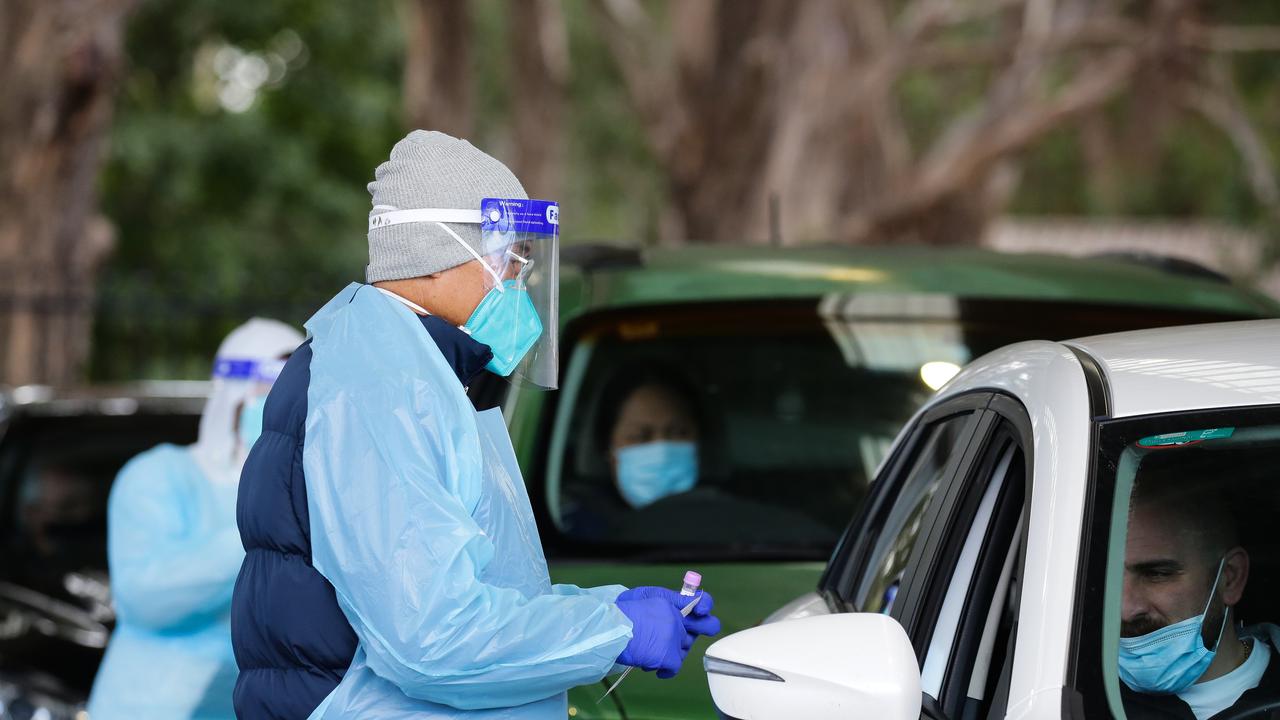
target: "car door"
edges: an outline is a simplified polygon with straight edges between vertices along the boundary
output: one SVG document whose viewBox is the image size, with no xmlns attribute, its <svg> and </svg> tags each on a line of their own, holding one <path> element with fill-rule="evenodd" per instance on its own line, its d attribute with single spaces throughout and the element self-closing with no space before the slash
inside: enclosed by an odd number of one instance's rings
<svg viewBox="0 0 1280 720">
<path fill-rule="evenodd" d="M 900 445 L 882 473 L 867 511 L 852 525 L 824 579 L 824 590 L 847 609 L 890 614 L 906 629 L 920 661 L 925 717 L 963 720 L 1002 717 L 1008 692 L 1008 662 L 1011 658 L 1029 470 L 1030 422 L 1020 404 L 1006 396 L 981 392 L 957 398 L 928 412 Z"/>
</svg>

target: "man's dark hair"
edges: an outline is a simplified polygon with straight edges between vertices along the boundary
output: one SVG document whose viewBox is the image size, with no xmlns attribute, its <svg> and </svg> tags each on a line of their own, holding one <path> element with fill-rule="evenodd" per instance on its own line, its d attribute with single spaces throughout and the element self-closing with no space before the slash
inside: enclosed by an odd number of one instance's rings
<svg viewBox="0 0 1280 720">
<path fill-rule="evenodd" d="M 1158 504 L 1167 512 L 1176 513 L 1179 525 L 1196 530 L 1207 560 L 1215 562 L 1228 550 L 1240 544 L 1238 525 L 1227 490 L 1246 468 L 1239 467 L 1238 453 L 1222 450 L 1209 450 L 1194 447 L 1152 450 L 1140 462 L 1130 503 L 1131 508 L 1141 505 Z"/>
</svg>

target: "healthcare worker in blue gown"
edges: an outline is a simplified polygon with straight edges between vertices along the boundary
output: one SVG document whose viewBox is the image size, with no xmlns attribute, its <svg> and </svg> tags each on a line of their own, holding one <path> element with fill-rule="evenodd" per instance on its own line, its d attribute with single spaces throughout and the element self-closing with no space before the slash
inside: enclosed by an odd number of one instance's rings
<svg viewBox="0 0 1280 720">
<path fill-rule="evenodd" d="M 508 168 L 464 141 L 437 132 L 415 131 L 396 144 L 370 184 L 368 283 L 346 287 L 306 323 L 310 340 L 292 356 L 267 401 L 263 435 L 251 453 L 240 484 L 239 522 L 247 553 L 233 598 L 233 640 L 240 671 L 234 700 L 239 718 L 385 718 L 556 719 L 567 718 L 567 689 L 597 682 L 619 665 L 633 666 L 672 678 L 698 635 L 719 632 L 710 595 L 704 595 L 688 617 L 681 616 L 682 599 L 674 589 L 551 585 L 527 492 L 499 409 L 476 413 L 464 390 L 482 371 L 544 389 L 556 386 L 558 205 L 530 199 Z"/>
<path fill-rule="evenodd" d="M 133 719 L 233 719 L 232 694 L 236 675 L 229 626 L 232 589 L 244 554 L 235 523 L 235 505 L 240 469 L 259 431 L 264 397 L 287 357 L 304 339 L 296 329 L 274 320 L 252 319 L 232 332 L 219 346 L 214 364 L 211 391 L 200 420 L 197 443 L 190 446 L 159 445 L 126 463 L 112 487 L 108 509 L 108 557 L 111 583 L 118 621 L 93 687 L 88 709 L 93 720 Z"/>
</svg>

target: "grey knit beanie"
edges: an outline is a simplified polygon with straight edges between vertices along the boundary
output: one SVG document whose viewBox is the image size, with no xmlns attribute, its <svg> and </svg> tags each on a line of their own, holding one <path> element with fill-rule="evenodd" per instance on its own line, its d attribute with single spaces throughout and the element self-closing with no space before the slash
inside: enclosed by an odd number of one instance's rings
<svg viewBox="0 0 1280 720">
<path fill-rule="evenodd" d="M 425 209 L 480 209 L 481 200 L 486 197 L 528 199 L 523 186 L 505 165 L 465 141 L 434 131 L 414 130 L 392 148 L 389 159 L 375 170 L 375 180 L 367 185 L 374 205 L 370 217 L 394 210 Z M 432 222 L 411 222 L 381 227 L 371 227 L 368 233 L 369 257 L 366 276 L 368 282 L 421 277 L 466 263 L 474 257 L 440 226 Z M 480 225 L 448 222 L 448 227 L 479 253 L 481 246 Z"/>
</svg>

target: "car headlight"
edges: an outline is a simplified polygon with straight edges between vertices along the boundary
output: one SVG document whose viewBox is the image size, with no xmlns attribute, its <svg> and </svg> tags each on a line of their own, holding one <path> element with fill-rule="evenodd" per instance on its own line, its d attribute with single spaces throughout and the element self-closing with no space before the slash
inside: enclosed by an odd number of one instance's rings
<svg viewBox="0 0 1280 720">
<path fill-rule="evenodd" d="M 0 678 L 0 720 L 88 720 L 89 716 L 82 703 L 72 702 L 52 697 L 46 694 L 27 687 L 15 680 Z"/>
</svg>

